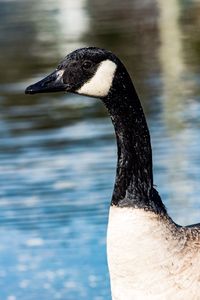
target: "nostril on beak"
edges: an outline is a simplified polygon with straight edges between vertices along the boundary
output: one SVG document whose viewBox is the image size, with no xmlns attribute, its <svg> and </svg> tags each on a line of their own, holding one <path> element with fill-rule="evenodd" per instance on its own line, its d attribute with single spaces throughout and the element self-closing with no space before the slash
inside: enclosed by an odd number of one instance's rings
<svg viewBox="0 0 200 300">
<path fill-rule="evenodd" d="M 45 81 L 47 82 L 43 82 L 42 85 L 43 86 L 44 86 L 52 82 L 53 80 L 50 78 Z"/>
</svg>

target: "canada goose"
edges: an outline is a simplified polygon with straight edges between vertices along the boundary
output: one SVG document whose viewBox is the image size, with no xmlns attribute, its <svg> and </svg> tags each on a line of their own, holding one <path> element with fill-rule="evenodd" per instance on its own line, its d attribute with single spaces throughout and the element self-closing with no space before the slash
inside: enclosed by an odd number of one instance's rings
<svg viewBox="0 0 200 300">
<path fill-rule="evenodd" d="M 24 93 L 29 94 L 63 91 L 100 98 L 106 106 L 115 129 L 118 151 L 118 159 L 114 189 L 110 208 L 107 238 L 107 248 L 108 262 L 111 282 L 112 300 L 118 300 L 168 299 L 179 300 L 200 299 L 200 224 L 183 227 L 176 224 L 168 215 L 165 207 L 158 193 L 153 186 L 152 161 L 152 155 L 149 131 L 147 125 L 141 104 L 129 75 L 121 61 L 113 54 L 106 50 L 92 47 L 75 50 L 64 58 L 55 71 L 40 81 L 28 87 Z"/>
</svg>

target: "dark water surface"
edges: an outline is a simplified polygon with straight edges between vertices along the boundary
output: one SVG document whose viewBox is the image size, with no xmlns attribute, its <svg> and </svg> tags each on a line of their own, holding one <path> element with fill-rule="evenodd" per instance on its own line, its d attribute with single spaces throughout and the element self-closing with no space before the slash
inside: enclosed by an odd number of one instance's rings
<svg viewBox="0 0 200 300">
<path fill-rule="evenodd" d="M 145 110 L 151 133 L 153 146 L 155 183 L 169 212 L 176 222 L 183 224 L 194 223 L 200 221 L 200 87 L 200 1 L 173 1 L 151 0 L 106 0 L 96 1 L 76 0 L 0 1 L 0 210 L 0 300 L 78 300 L 110 300 L 109 280 L 106 259 L 105 240 L 109 206 L 115 174 L 116 150 L 113 128 L 105 110 L 100 101 L 79 96 L 59 94 L 30 96 L 24 95 L 25 87 L 41 78 L 55 68 L 57 64 L 68 52 L 82 46 L 93 45 L 107 48 L 115 52 L 124 62 L 133 78 Z"/>
</svg>

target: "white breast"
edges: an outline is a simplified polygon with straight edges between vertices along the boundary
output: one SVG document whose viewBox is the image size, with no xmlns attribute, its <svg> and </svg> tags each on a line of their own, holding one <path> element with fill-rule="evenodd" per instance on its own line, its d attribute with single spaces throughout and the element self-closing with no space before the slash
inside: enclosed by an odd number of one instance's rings
<svg viewBox="0 0 200 300">
<path fill-rule="evenodd" d="M 188 245 L 187 237 L 181 234 L 178 227 L 167 218 L 165 220 L 154 213 L 145 211 L 141 209 L 121 208 L 112 206 L 110 210 L 107 238 L 107 248 L 109 271 L 110 271 L 111 287 L 113 300 L 151 300 L 158 300 L 170 299 L 177 300 L 200 299 L 200 241 L 196 248 L 193 244 L 192 251 Z"/>
</svg>

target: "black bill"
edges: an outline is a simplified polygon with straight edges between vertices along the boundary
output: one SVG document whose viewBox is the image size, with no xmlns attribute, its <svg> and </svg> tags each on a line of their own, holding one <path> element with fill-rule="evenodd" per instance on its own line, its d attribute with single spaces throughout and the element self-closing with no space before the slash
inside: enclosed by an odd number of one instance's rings
<svg viewBox="0 0 200 300">
<path fill-rule="evenodd" d="M 51 92 L 68 91 L 70 88 L 69 84 L 65 84 L 63 81 L 63 74 L 64 70 L 57 70 L 55 71 L 43 79 L 36 83 L 27 87 L 25 91 L 25 94 L 48 93 L 49 92 Z"/>
</svg>

